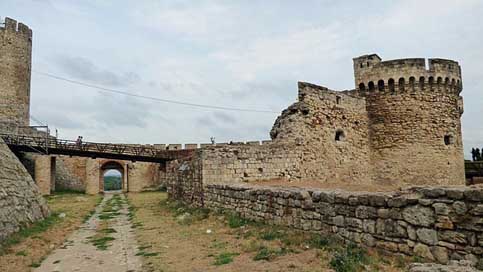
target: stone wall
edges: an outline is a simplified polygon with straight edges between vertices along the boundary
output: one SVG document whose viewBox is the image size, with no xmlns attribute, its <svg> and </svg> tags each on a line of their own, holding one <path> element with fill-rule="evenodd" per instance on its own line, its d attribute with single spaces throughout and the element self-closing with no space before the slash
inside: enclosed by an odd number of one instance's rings
<svg viewBox="0 0 483 272">
<path fill-rule="evenodd" d="M 320 182 L 369 183 L 371 179 L 369 160 L 369 147 L 368 122 L 365 99 L 355 96 L 348 92 L 336 92 L 323 87 L 307 83 L 299 82 L 298 101 L 282 112 L 275 122 L 270 134 L 274 143 L 279 144 L 292 144 L 292 148 L 302 155 L 296 165 L 301 171 L 300 179 L 315 180 Z"/>
<path fill-rule="evenodd" d="M 119 170 L 124 176 L 127 175 L 127 179 L 123 180 L 123 190 L 133 192 L 157 189 L 163 181 L 164 177 L 160 172 L 160 164 L 143 162 L 134 162 L 121 160 L 99 159 L 95 159 L 82 157 L 34 155 L 37 166 L 35 171 L 36 175 L 35 179 L 46 195 L 49 190 L 55 190 L 50 182 L 52 188 L 48 188 L 47 178 L 51 172 L 56 176 L 51 180 L 55 184 L 55 188 L 59 190 L 66 190 L 83 191 L 89 194 L 96 194 L 103 191 L 102 182 L 103 174 L 106 169 L 102 169 L 107 163 L 114 162 L 119 165 Z M 48 164 L 48 161 L 50 157 L 55 158 L 54 172 Z"/>
<path fill-rule="evenodd" d="M 80 158 L 68 158 L 64 156 L 56 156 L 55 187 L 55 191 L 72 191 L 85 192 L 85 187 L 86 174 L 85 167 L 86 161 Z"/>
<path fill-rule="evenodd" d="M 267 179 L 301 179 L 305 174 L 301 168 L 301 161 L 304 155 L 297 149 L 295 145 L 277 145 L 273 144 L 255 145 L 235 144 L 229 145 L 208 147 L 198 151 L 196 156 L 200 158 L 201 162 L 202 178 L 204 184 L 230 182 L 243 182 Z"/>
<path fill-rule="evenodd" d="M 476 262 L 483 257 L 483 187 L 414 187 L 407 190 L 390 193 L 360 193 L 306 189 L 236 185 L 210 184 L 204 187 L 204 203 L 192 203 L 196 205 L 214 209 L 225 209 L 237 212 L 242 217 L 267 223 L 288 226 L 296 229 L 335 234 L 344 239 L 370 247 L 378 248 L 388 252 L 420 256 L 429 260 L 446 263 L 451 259 L 465 259 Z"/>
<path fill-rule="evenodd" d="M 169 162 L 166 168 L 166 185 L 168 194 L 170 198 L 177 199 L 198 206 L 204 206 L 204 199 L 202 184 L 202 169 L 201 165 L 202 161 L 199 153 L 191 158 Z"/>
<path fill-rule="evenodd" d="M 0 230 L 0 243 L 4 240 L 11 234 L 18 231 L 23 227 L 28 226 L 36 221 L 44 219 L 49 214 L 49 210 L 44 200 L 41 196 L 39 189 L 27 171 L 16 157 L 3 142 L 0 138 Z"/>
<path fill-rule="evenodd" d="M 0 122 L 9 122 L 17 125 L 28 126 L 30 117 L 29 115 L 30 93 L 31 61 L 32 39 L 32 31 L 25 25 L 9 18 L 6 18 L 4 27 L 0 27 L 0 115 Z"/>
</svg>

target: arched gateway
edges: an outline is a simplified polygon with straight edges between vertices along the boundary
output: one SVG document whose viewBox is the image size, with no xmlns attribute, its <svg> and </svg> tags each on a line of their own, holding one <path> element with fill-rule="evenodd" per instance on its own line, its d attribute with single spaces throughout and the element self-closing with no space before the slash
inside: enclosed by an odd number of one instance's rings
<svg viewBox="0 0 483 272">
<path fill-rule="evenodd" d="M 102 192 L 114 190 L 118 190 L 127 191 L 127 183 L 128 177 L 125 172 L 126 166 L 119 162 L 115 161 L 108 161 L 103 163 L 99 169 L 100 169 L 99 181 L 99 191 Z M 111 177 L 111 178 L 114 176 L 107 176 L 105 175 L 109 172 L 117 172 L 115 171 L 119 172 L 121 176 L 120 179 L 120 186 L 111 186 L 108 188 L 106 188 L 106 178 Z"/>
</svg>

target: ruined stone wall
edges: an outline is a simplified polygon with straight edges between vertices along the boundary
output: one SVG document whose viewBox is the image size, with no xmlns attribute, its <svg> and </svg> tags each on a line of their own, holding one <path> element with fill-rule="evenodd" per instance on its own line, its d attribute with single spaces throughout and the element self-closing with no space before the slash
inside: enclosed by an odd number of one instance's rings
<svg viewBox="0 0 483 272">
<path fill-rule="evenodd" d="M 166 184 L 168 196 L 173 199 L 177 199 L 198 206 L 204 206 L 202 180 L 202 160 L 199 151 L 191 157 L 169 162 L 166 168 Z"/>
<path fill-rule="evenodd" d="M 49 215 L 49 210 L 44 200 L 41 196 L 39 189 L 27 171 L 16 157 L 4 143 L 0 138 L 0 231 L 0 243 L 13 233 L 18 231 L 23 227 L 29 226 L 36 221 L 41 220 Z"/>
<path fill-rule="evenodd" d="M 460 118 L 463 111 L 462 99 L 459 95 L 462 90 L 461 69 L 457 62 L 449 60 L 437 59 L 429 59 L 427 68 L 424 59 L 403 59 L 387 61 L 381 61 L 377 54 L 354 59 L 354 73 L 359 95 L 366 97 L 366 105 L 369 118 L 369 140 L 371 151 L 371 164 L 375 182 L 390 183 L 398 182 L 413 184 L 427 184 L 429 180 L 433 184 L 465 184 L 464 175 L 464 164 Z"/>
<path fill-rule="evenodd" d="M 298 229 L 336 235 L 346 240 L 394 253 L 419 256 L 432 261 L 447 263 L 449 259 L 465 259 L 476 262 L 483 257 L 483 189 L 476 187 L 417 187 L 393 193 L 358 193 L 338 191 L 326 191 L 310 189 L 250 186 L 241 184 L 237 185 L 209 184 L 204 187 L 204 207 L 215 209 L 226 209 L 236 212 L 242 217 L 271 224 L 283 225 Z M 199 207 L 202 203 L 193 203 Z"/>
<path fill-rule="evenodd" d="M 17 125 L 27 126 L 29 123 L 30 83 L 31 67 L 32 31 L 25 25 L 6 17 L 4 26 L 0 28 L 0 122 L 8 122 Z"/>
<path fill-rule="evenodd" d="M 302 179 L 316 180 L 321 182 L 370 183 L 370 177 L 368 131 L 368 122 L 365 99 L 353 95 L 349 92 L 336 92 L 323 87 L 307 83 L 299 82 L 299 90 L 298 101 L 282 112 L 275 122 L 270 134 L 274 143 L 279 144 L 295 143 L 294 148 L 303 155 L 298 163 Z"/>
</svg>

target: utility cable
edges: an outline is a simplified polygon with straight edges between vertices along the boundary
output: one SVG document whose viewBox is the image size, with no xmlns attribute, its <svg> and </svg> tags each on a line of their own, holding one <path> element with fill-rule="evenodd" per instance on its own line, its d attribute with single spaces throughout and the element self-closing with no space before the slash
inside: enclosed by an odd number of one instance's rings
<svg viewBox="0 0 483 272">
<path fill-rule="evenodd" d="M 174 100 L 160 98 L 141 95 L 134 94 L 129 92 L 108 88 L 103 87 L 67 78 L 44 72 L 33 70 L 34 73 L 51 78 L 63 81 L 82 86 L 106 92 L 118 94 L 133 97 L 161 102 L 181 105 L 202 108 L 206 108 L 211 109 L 232 111 L 261 113 L 280 114 L 276 111 L 267 110 L 253 109 L 230 107 L 209 105 L 205 104 L 200 104 L 185 102 Z"/>
</svg>

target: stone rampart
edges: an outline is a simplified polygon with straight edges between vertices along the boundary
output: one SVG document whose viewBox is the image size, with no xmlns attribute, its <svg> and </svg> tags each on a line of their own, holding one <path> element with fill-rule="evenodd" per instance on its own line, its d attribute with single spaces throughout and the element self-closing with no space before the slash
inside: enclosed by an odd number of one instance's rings
<svg viewBox="0 0 483 272">
<path fill-rule="evenodd" d="M 30 225 L 36 221 L 41 220 L 50 214 L 47 206 L 39 191 L 38 187 L 22 164 L 4 143 L 0 138 L 0 229 L 0 243 L 4 240 L 11 234 L 18 231 L 22 228 Z"/>
<path fill-rule="evenodd" d="M 236 212 L 242 217 L 271 224 L 283 225 L 302 230 L 336 234 L 345 240 L 395 253 L 420 256 L 429 260 L 446 263 L 451 259 L 465 259 L 475 262 L 483 257 L 483 187 L 415 187 L 402 191 L 390 193 L 374 193 L 335 191 L 326 191 L 318 189 L 308 189 L 238 185 L 210 184 L 204 187 L 204 204 L 195 202 L 196 205 L 214 209 L 226 209 Z"/>
</svg>

